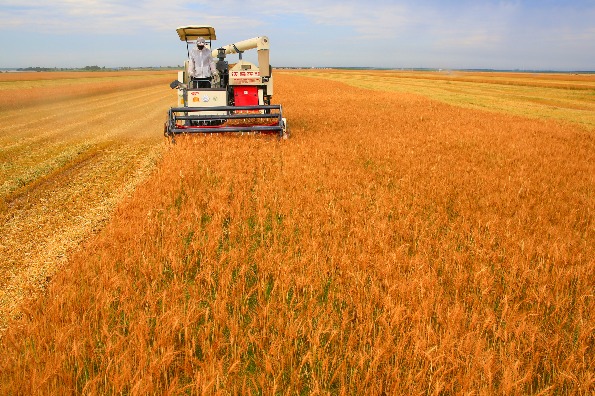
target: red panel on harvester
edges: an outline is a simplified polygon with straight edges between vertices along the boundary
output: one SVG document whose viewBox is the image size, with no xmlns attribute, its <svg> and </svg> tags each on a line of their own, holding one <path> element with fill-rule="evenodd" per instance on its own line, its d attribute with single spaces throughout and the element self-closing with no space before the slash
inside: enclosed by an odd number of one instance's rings
<svg viewBox="0 0 595 396">
<path fill-rule="evenodd" d="M 234 86 L 234 100 L 235 106 L 246 106 L 257 105 L 259 104 L 258 91 L 258 86 Z"/>
</svg>

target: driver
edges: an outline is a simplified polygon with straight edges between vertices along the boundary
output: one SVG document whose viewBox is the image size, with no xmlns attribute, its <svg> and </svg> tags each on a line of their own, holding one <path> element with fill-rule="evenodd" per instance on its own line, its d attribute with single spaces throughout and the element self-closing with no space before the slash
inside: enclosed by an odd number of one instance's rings
<svg viewBox="0 0 595 396">
<path fill-rule="evenodd" d="M 212 76 L 217 76 L 218 74 L 211 50 L 206 46 L 206 42 L 204 38 L 199 37 L 196 41 L 196 46 L 190 51 L 190 58 L 188 66 L 188 72 L 194 82 L 195 88 L 207 88 L 211 87 L 211 82 Z"/>
</svg>

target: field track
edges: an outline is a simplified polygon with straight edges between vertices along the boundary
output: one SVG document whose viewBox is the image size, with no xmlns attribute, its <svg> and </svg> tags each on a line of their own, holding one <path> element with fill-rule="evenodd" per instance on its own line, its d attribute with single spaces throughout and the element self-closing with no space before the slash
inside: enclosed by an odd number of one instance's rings
<svg viewBox="0 0 595 396">
<path fill-rule="evenodd" d="M 142 105 L 118 91 L 89 95 L 95 103 L 121 102 L 109 108 L 111 117 L 88 108 L 64 124 L 57 115 L 66 107 L 32 107 L 53 126 L 23 138 L 2 132 L 2 147 L 19 147 L 20 142 L 51 134 L 31 163 L 2 160 L 21 172 L 22 186 L 6 171 L 3 234 L 15 220 L 30 231 L 10 237 L 5 253 L 21 273 L 27 272 L 28 256 L 15 252 L 18 242 L 38 237 L 41 245 L 52 246 L 54 234 L 73 239 L 55 251 L 72 252 L 51 277 L 45 293 L 21 308 L 22 315 L 11 322 L 0 343 L 0 393 L 191 394 L 591 394 L 595 391 L 595 298 L 595 136 L 587 118 L 554 120 L 457 106 L 407 92 L 375 91 L 288 71 L 276 75 L 275 102 L 282 104 L 293 135 L 288 141 L 259 136 L 180 137 L 176 146 L 162 145 L 161 124 L 172 97 L 167 84 L 132 90 L 152 104 Z M 31 176 L 31 165 L 62 162 L 42 159 L 51 152 L 61 153 L 78 146 L 68 166 L 54 166 L 55 174 L 38 165 L 43 177 Z M 43 211 L 42 198 L 51 201 L 53 213 L 70 219 L 66 228 Z M 93 134 L 79 136 L 80 126 L 86 118 L 93 119 Z M 29 122 L 19 109 L 0 112 L 0 116 L 21 114 L 21 126 Z M 32 243 L 33 257 L 42 258 L 45 250 Z M 59 186 L 70 192 L 53 201 Z M 89 225 L 77 230 L 81 213 Z"/>
</svg>

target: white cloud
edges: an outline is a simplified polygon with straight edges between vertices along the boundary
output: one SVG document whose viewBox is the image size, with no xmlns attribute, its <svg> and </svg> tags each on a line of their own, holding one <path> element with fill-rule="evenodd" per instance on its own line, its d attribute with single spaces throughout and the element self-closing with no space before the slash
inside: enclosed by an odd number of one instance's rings
<svg viewBox="0 0 595 396">
<path fill-rule="evenodd" d="M 367 38 L 381 38 L 392 37 L 404 26 L 414 24 L 418 17 L 404 2 L 390 1 L 377 1 L 368 3 L 345 0 L 341 1 L 337 0 L 326 1 L 306 0 L 295 2 L 275 0 L 247 0 L 242 2 L 242 10 L 257 10 L 261 13 L 263 22 L 267 22 L 271 19 L 281 15 L 286 16 L 296 16 L 305 18 L 317 25 L 331 27 L 335 26 L 352 28 L 355 36 Z M 220 1 L 217 8 L 224 9 L 233 9 L 238 5 L 238 1 Z"/>
<path fill-rule="evenodd" d="M 0 29 L 12 28 L 35 29 L 40 32 L 53 34 L 88 33 L 98 34 L 131 33 L 169 29 L 178 21 L 187 19 L 189 12 L 187 7 L 190 3 L 195 6 L 205 2 L 192 2 L 177 0 L 173 0 L 166 2 L 155 0 L 123 1 L 71 0 L 56 0 L 44 1 L 30 0 L 14 1 L 3 1 L 0 6 L 5 12 L 0 13 Z M 210 19 L 218 21 L 233 21 L 238 22 L 240 18 L 232 17 L 216 16 Z"/>
<path fill-rule="evenodd" d="M 540 61 L 562 57 L 547 51 L 554 48 L 566 58 L 572 57 L 572 51 L 582 54 L 577 59 L 587 59 L 585 53 L 595 53 L 595 4 L 590 0 L 576 0 L 570 3 L 554 0 L 541 2 L 484 0 L 418 0 L 414 2 L 402 0 L 379 0 L 367 2 L 348 0 L 305 0 L 298 2 L 283 0 L 221 0 L 216 2 L 180 0 L 161 1 L 157 0 L 120 1 L 110 0 L 0 0 L 0 27 L 6 47 L 16 48 L 7 37 L 18 38 L 29 44 L 33 37 L 45 35 L 79 36 L 101 41 L 102 36 L 120 36 L 139 40 L 148 37 L 166 42 L 171 38 L 174 47 L 177 39 L 174 29 L 181 25 L 203 23 L 213 25 L 223 41 L 242 39 L 268 33 L 276 45 L 275 56 L 283 56 L 287 59 L 305 59 L 327 65 L 339 62 L 368 62 L 367 58 L 356 60 L 346 54 L 352 39 L 362 39 L 370 54 L 380 54 L 372 61 L 398 66 L 407 60 L 410 64 L 431 66 L 432 58 L 441 63 L 446 55 L 455 66 L 466 66 L 456 60 L 480 59 L 484 56 L 494 59 L 511 59 L 527 53 L 541 53 Z M 307 42 L 307 46 L 293 46 L 299 42 Z M 153 52 L 170 50 L 152 48 Z M 315 60 L 308 54 L 316 54 Z"/>
</svg>

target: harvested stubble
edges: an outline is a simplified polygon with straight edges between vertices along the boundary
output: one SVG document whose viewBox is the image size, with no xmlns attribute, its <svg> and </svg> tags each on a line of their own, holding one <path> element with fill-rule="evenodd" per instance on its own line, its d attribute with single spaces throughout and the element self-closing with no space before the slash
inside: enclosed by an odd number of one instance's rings
<svg viewBox="0 0 595 396">
<path fill-rule="evenodd" d="M 335 70 L 331 71 L 302 70 L 293 72 L 302 75 L 341 81 L 356 87 L 420 94 L 447 103 L 469 108 L 508 113 L 540 119 L 549 119 L 578 124 L 595 131 L 595 74 L 583 74 L 579 75 L 563 74 L 529 73 L 455 72 L 424 72 Z"/>
<path fill-rule="evenodd" d="M 112 221 L 53 281 L 45 297 L 27 307 L 23 320 L 13 323 L 0 346 L 0 394 L 21 391 L 148 394 L 208 393 L 455 394 L 587 394 L 594 391 L 594 236 L 595 140 L 592 133 L 569 126 L 454 107 L 413 95 L 355 90 L 337 82 L 315 81 L 281 73 L 278 97 L 292 126 L 293 138 L 286 141 L 255 137 L 210 136 L 182 139 L 165 154 L 160 167 L 118 210 Z"/>
<path fill-rule="evenodd" d="M 101 227 L 122 197 L 131 192 L 155 165 L 163 140 L 160 136 L 164 114 L 170 102 L 164 93 L 171 92 L 167 85 L 172 76 L 150 73 L 120 72 L 110 73 L 11 73 L 9 77 L 0 74 L 0 338 L 9 317 L 19 315 L 19 305 L 25 299 L 33 297 L 43 290 L 48 281 L 67 259 L 70 250 L 77 248 L 82 241 Z M 37 85 L 40 81 L 49 83 L 43 90 Z M 11 79 L 12 88 L 7 88 L 3 83 Z"/>
<path fill-rule="evenodd" d="M 129 91 L 132 98 L 132 90 L 163 84 L 171 80 L 172 71 L 156 71 L 152 72 L 142 71 L 123 71 L 121 72 L 51 72 L 29 73 L 0 73 L 0 110 L 19 108 L 28 108 L 41 103 L 54 103 L 58 100 L 62 100 L 79 98 L 78 106 L 84 106 L 88 103 L 84 100 L 92 95 L 100 93 L 123 92 Z"/>
</svg>

